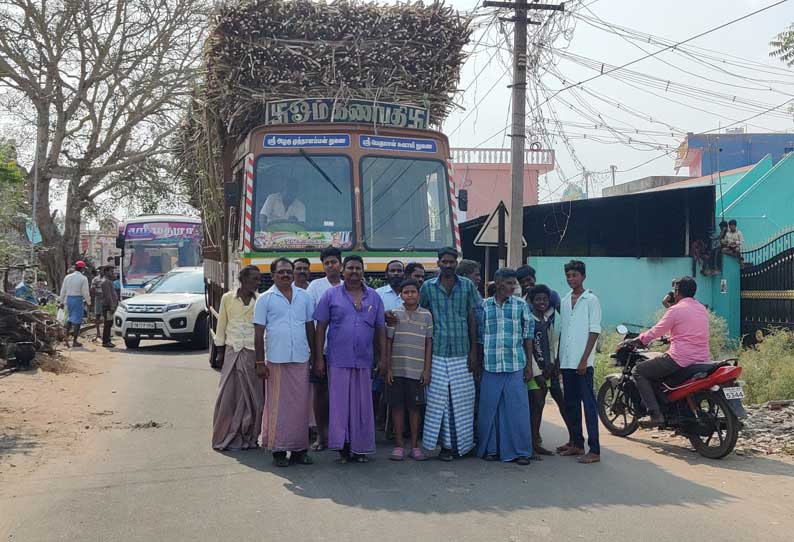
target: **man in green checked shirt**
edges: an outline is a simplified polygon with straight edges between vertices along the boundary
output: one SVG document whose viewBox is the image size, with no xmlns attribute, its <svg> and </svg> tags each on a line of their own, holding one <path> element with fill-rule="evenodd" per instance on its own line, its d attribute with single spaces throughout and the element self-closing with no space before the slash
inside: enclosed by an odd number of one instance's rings
<svg viewBox="0 0 794 542">
<path fill-rule="evenodd" d="M 482 354 L 475 368 L 475 375 L 481 375 L 478 419 L 477 424 L 478 440 L 477 455 L 489 461 L 500 460 L 506 462 L 514 461 L 520 465 L 529 465 L 532 452 L 529 406 L 525 383 L 532 378 L 531 360 L 534 325 L 530 308 L 524 300 L 513 295 L 518 283 L 516 271 L 508 268 L 502 268 L 495 273 L 496 295 L 485 300 L 478 338 Z"/>
</svg>

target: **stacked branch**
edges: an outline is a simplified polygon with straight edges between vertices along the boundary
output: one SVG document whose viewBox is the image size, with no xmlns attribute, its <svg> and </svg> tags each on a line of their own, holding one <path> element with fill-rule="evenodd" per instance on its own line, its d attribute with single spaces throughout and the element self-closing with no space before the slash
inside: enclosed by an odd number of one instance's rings
<svg viewBox="0 0 794 542">
<path fill-rule="evenodd" d="M 193 195 L 193 202 L 203 209 L 208 236 L 221 238 L 220 200 L 217 196 L 223 173 L 219 157 L 255 127 L 265 122 L 265 102 L 291 98 L 362 99 L 426 107 L 431 125 L 439 126 L 455 106 L 454 99 L 471 31 L 470 21 L 440 2 L 387 5 L 349 0 L 326 3 L 307 0 L 233 0 L 221 4 L 212 15 L 204 55 L 203 80 L 196 90 L 177 145 L 184 179 Z"/>
<path fill-rule="evenodd" d="M 31 342 L 36 350 L 42 352 L 54 353 L 57 343 L 64 340 L 66 336 L 65 329 L 50 315 L 35 305 L 5 293 L 0 293 L 0 341 L 8 343 Z"/>
</svg>

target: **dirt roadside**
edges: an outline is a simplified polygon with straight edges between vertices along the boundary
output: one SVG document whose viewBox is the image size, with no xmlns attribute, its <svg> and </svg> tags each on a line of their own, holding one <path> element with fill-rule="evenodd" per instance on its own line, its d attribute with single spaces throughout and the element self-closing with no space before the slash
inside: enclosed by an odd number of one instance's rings
<svg viewBox="0 0 794 542">
<path fill-rule="evenodd" d="M 79 445 L 91 434 L 112 425 L 114 412 L 107 405 L 95 404 L 88 400 L 89 392 L 99 381 L 99 377 L 110 370 L 115 354 L 85 338 L 83 348 L 61 351 L 57 357 L 40 356 L 35 362 L 36 368 L 28 371 L 11 371 L 0 369 L 0 480 L 11 482 L 29 475 L 50 458 L 70 450 Z"/>
</svg>

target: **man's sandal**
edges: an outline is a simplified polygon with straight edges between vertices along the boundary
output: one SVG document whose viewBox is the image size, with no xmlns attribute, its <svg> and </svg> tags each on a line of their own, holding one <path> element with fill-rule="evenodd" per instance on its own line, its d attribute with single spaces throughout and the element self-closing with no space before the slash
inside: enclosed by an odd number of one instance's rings
<svg viewBox="0 0 794 542">
<path fill-rule="evenodd" d="M 559 453 L 560 456 L 584 456 L 585 454 L 585 450 L 580 448 L 571 447 Z"/>
<path fill-rule="evenodd" d="M 403 461 L 405 452 L 403 448 L 401 447 L 394 447 L 389 457 L 390 460 L 397 461 Z"/>
</svg>

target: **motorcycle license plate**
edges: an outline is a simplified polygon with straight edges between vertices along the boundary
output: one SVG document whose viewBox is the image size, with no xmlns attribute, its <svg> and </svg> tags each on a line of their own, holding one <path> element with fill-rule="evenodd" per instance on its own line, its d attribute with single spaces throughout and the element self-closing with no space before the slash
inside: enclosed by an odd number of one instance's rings
<svg viewBox="0 0 794 542">
<path fill-rule="evenodd" d="M 735 387 L 730 387 L 722 388 L 722 390 L 726 399 L 740 399 L 744 398 L 744 393 L 742 387 L 737 386 Z"/>
</svg>

